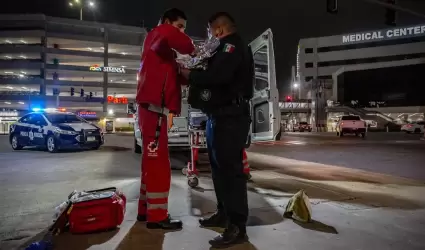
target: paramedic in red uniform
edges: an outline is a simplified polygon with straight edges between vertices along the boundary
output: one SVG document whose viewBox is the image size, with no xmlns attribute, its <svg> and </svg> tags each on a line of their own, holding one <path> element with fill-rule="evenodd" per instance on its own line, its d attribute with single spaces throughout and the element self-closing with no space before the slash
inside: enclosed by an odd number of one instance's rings
<svg viewBox="0 0 425 250">
<path fill-rule="evenodd" d="M 173 8 L 165 12 L 158 26 L 148 33 L 143 46 L 136 100 L 138 105 L 138 119 L 142 137 L 143 146 L 142 150 L 141 185 L 137 221 L 147 221 L 147 228 L 154 229 L 182 229 L 182 221 L 171 219 L 168 214 L 168 198 L 170 187 L 171 175 L 168 145 L 168 136 L 167 117 L 169 113 L 179 114 L 181 107 L 181 86 L 185 81 L 178 73 L 179 68 L 176 63 L 174 50 L 182 54 L 192 54 L 195 50 L 192 40 L 184 33 L 186 26 L 186 15 L 180 10 Z"/>
</svg>

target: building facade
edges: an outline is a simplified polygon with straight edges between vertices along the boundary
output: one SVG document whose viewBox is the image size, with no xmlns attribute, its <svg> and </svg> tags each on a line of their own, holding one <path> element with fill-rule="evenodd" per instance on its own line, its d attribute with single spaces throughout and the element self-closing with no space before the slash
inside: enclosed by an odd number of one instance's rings
<svg viewBox="0 0 425 250">
<path fill-rule="evenodd" d="M 425 65 L 425 24 L 406 27 L 399 27 L 387 29 L 324 37 L 301 39 L 299 42 L 297 58 L 296 77 L 300 87 L 300 98 L 312 99 L 312 118 L 311 122 L 320 127 L 326 126 L 326 109 L 336 102 L 346 103 L 350 101 L 343 98 L 347 91 L 344 92 L 344 75 L 351 74 L 356 74 L 361 71 L 417 65 Z"/>
<path fill-rule="evenodd" d="M 118 115 L 125 112 L 124 104 L 134 99 L 136 87 L 137 73 L 140 63 L 140 56 L 141 46 L 147 31 L 143 28 L 49 17 L 42 15 L 0 15 L 0 109 L 30 110 L 35 107 L 49 108 L 60 107 L 66 107 L 73 110 L 88 109 L 98 112 L 103 116 L 110 112 Z"/>
</svg>

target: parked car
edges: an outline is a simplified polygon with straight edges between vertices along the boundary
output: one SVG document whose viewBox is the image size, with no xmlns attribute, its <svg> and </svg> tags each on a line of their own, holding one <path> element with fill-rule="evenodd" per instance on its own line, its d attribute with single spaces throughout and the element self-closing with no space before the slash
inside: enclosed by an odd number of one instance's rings
<svg viewBox="0 0 425 250">
<path fill-rule="evenodd" d="M 425 121 L 421 121 L 417 122 L 414 122 L 406 124 L 401 127 L 401 131 L 408 133 L 424 133 Z"/>
<path fill-rule="evenodd" d="M 10 136 L 9 140 L 11 145 L 14 150 L 20 150 L 24 147 L 29 146 L 38 146 L 45 147 L 48 152 L 54 153 L 66 148 L 84 148 L 99 149 L 104 143 L 104 136 L 102 130 L 97 126 L 72 113 L 66 112 L 49 112 L 41 111 L 27 114 L 21 118 L 15 123 L 10 126 Z"/>
<path fill-rule="evenodd" d="M 337 136 L 341 136 L 340 137 L 344 136 L 344 134 L 355 134 L 356 136 L 361 135 L 362 138 L 365 138 L 366 134 L 366 122 L 362 120 L 359 116 L 353 115 L 346 115 L 342 116 L 338 123 L 336 127 L 337 132 Z"/>
<path fill-rule="evenodd" d="M 300 131 L 298 132 L 302 132 L 306 131 L 310 132 L 312 131 L 312 127 L 306 122 L 298 122 L 300 123 L 296 123 L 293 128 L 293 132 Z"/>
</svg>

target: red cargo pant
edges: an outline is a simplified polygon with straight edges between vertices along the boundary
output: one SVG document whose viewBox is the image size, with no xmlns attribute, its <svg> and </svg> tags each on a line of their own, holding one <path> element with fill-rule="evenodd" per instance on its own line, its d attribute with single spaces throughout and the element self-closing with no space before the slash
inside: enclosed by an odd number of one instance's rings
<svg viewBox="0 0 425 250">
<path fill-rule="evenodd" d="M 250 172 L 250 167 L 248 161 L 247 154 L 245 149 L 243 149 L 243 171 L 245 174 L 249 174 Z"/>
<path fill-rule="evenodd" d="M 147 215 L 147 222 L 158 222 L 167 218 L 168 214 L 168 198 L 170 187 L 171 177 L 171 173 L 168 146 L 168 140 L 167 117 L 162 115 L 162 121 L 158 147 L 154 147 L 155 135 L 158 122 L 159 114 L 140 107 L 138 110 L 138 118 L 139 126 L 142 136 L 142 142 L 143 146 L 142 150 L 141 173 L 141 184 L 138 211 L 138 215 Z"/>
</svg>

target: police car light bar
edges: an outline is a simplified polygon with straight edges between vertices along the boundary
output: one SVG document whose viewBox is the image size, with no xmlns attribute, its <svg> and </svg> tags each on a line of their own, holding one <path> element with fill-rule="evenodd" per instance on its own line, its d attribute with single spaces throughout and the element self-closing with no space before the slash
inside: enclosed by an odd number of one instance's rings
<svg viewBox="0 0 425 250">
<path fill-rule="evenodd" d="M 44 109 L 36 107 L 37 108 L 32 108 L 32 111 L 35 112 L 66 112 L 66 108 L 58 108 L 60 109 L 52 108 L 46 108 Z"/>
</svg>

